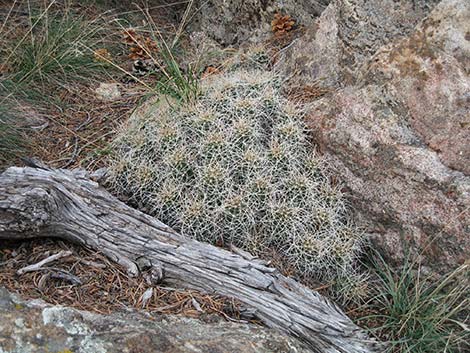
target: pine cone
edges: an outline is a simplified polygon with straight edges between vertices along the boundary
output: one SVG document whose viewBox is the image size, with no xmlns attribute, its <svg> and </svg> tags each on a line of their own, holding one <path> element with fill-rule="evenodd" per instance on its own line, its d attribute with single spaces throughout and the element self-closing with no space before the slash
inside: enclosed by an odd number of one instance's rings
<svg viewBox="0 0 470 353">
<path fill-rule="evenodd" d="M 292 30 L 294 25 L 295 25 L 295 20 L 291 18 L 291 16 L 290 15 L 286 15 L 282 16 L 281 14 L 277 13 L 276 13 L 274 17 L 275 17 L 271 22 L 271 26 L 272 30 L 276 36 L 279 36 L 284 34 Z"/>
</svg>

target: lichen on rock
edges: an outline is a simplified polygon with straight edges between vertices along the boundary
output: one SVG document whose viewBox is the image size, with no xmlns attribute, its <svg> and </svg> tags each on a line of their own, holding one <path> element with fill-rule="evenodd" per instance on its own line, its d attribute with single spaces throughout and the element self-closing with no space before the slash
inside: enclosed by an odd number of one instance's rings
<svg viewBox="0 0 470 353">
<path fill-rule="evenodd" d="M 0 353 L 131 353 L 176 352 L 185 353 L 210 352 L 221 353 L 229 351 L 248 353 L 294 352 L 299 353 L 308 352 L 298 342 L 263 327 L 245 324 L 238 324 L 221 321 L 214 323 L 205 323 L 199 320 L 173 316 L 149 317 L 137 312 L 118 313 L 103 315 L 45 303 L 39 300 L 24 300 L 0 287 Z M 18 304 L 22 309 L 17 309 Z"/>
</svg>

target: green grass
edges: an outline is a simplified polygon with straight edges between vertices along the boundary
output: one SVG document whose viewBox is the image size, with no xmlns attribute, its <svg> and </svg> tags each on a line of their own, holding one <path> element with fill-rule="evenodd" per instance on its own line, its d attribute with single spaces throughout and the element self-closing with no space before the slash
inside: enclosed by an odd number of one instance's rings
<svg viewBox="0 0 470 353">
<path fill-rule="evenodd" d="M 94 60 L 93 49 L 99 48 L 103 37 L 103 25 L 100 18 L 93 21 L 75 13 L 70 8 L 52 9 L 51 3 L 44 8 L 31 9 L 28 17 L 29 27 L 17 40 L 2 44 L 1 58 L 11 69 L 0 85 L 6 96 L 19 96 L 37 100 L 45 96 L 51 95 L 54 90 L 66 88 L 68 84 L 82 80 L 91 76 L 98 70 L 103 68 L 103 64 Z M 7 23 L 3 28 L 9 28 Z"/>
<path fill-rule="evenodd" d="M 159 73 L 159 77 L 152 92 L 169 96 L 181 102 L 185 102 L 194 101 L 198 96 L 200 92 L 199 81 L 200 68 L 198 63 L 187 63 L 185 69 L 182 68 L 181 59 L 184 55 L 179 45 L 180 37 L 186 22 L 186 16 L 192 7 L 194 1 L 190 0 L 187 5 L 185 13 L 180 23 L 180 27 L 172 37 L 167 35 L 165 37 L 158 26 L 153 20 L 149 13 L 142 9 L 141 11 L 146 20 L 147 24 L 141 31 L 146 33 L 149 38 L 157 45 L 158 50 L 157 54 L 148 52 L 146 48 L 138 43 L 140 47 L 150 58 L 156 66 Z M 122 31 L 126 30 L 125 25 L 120 24 Z"/>
<path fill-rule="evenodd" d="M 186 71 L 183 71 L 180 67 L 171 49 L 165 44 L 160 46 L 160 56 L 163 61 L 163 77 L 157 82 L 156 89 L 159 93 L 170 96 L 181 101 L 186 102 L 195 100 L 199 94 L 199 80 L 195 69 L 194 71 L 189 65 Z"/>
<path fill-rule="evenodd" d="M 117 73 L 129 75 L 148 89 L 150 94 L 165 94 L 185 102 L 197 96 L 198 88 L 197 74 L 190 69 L 183 70 L 179 64 L 182 53 L 178 51 L 178 32 L 172 38 L 165 34 L 165 38 L 173 44 L 169 46 L 148 13 L 141 10 L 148 22 L 142 28 L 155 39 L 159 46 L 158 57 L 152 59 L 160 65 L 157 80 L 144 80 L 134 76 L 122 64 L 127 62 L 128 47 L 123 44 L 121 37 L 124 27 L 119 24 L 126 19 L 119 14 L 119 18 L 106 15 L 106 11 L 101 15 L 92 2 L 89 12 L 81 3 L 69 2 L 61 3 L 50 0 L 43 2 L 12 2 L 11 12 L 0 26 L 0 66 L 8 68 L 0 73 L 0 106 L 14 100 L 18 104 L 26 103 L 30 106 L 46 111 L 52 109 L 60 111 L 68 104 L 62 97 L 75 97 L 104 79 L 112 80 Z M 17 130 L 12 127 L 12 117 L 1 119 L 0 124 L 2 153 L 1 158 L 6 160 L 19 150 L 19 143 L 14 143 L 17 135 Z M 96 56 L 96 49 L 106 49 L 111 53 L 112 59 Z M 132 24 L 127 24 L 126 28 L 132 28 Z M 140 12 L 132 11 L 137 16 Z"/>
<path fill-rule="evenodd" d="M 133 76 L 114 62 L 96 61 L 93 52 L 100 48 L 109 48 L 110 43 L 105 44 L 103 38 L 109 37 L 113 32 L 126 30 L 124 26 L 120 24 L 123 18 L 107 23 L 102 15 L 92 20 L 79 14 L 70 7 L 63 6 L 58 9 L 50 3 L 42 8 L 30 9 L 29 20 L 30 27 L 20 39 L 0 48 L 0 62 L 7 63 L 11 71 L 0 85 L 0 91 L 4 91 L 8 95 L 20 95 L 37 102 L 46 96 L 53 97 L 56 89 L 66 88 L 75 82 L 90 78 L 103 76 L 107 69 L 115 69 Z M 154 87 L 148 87 L 151 91 L 171 96 L 182 101 L 193 100 L 198 94 L 198 72 L 189 65 L 183 70 L 178 60 L 181 55 L 177 51 L 180 33 L 175 33 L 173 39 L 165 38 L 149 14 L 142 10 L 147 23 L 142 30 L 148 33 L 159 47 L 157 57 L 152 57 L 152 53 L 147 53 L 158 67 L 159 78 Z M 147 86 L 142 80 L 136 79 L 141 83 Z M 113 27 L 117 24 L 120 28 Z"/>
<path fill-rule="evenodd" d="M 200 93 L 199 80 L 198 63 L 188 64 L 186 70 L 182 70 L 177 61 L 174 54 L 181 37 L 183 31 L 194 8 L 194 0 L 189 0 L 184 13 L 170 46 L 166 42 L 153 21 L 150 21 L 155 29 L 151 32 L 160 45 L 160 49 L 161 57 L 164 63 L 164 79 L 158 82 L 157 89 L 168 95 L 185 102 L 194 101 Z"/>
<path fill-rule="evenodd" d="M 390 343 L 390 352 L 413 353 L 463 352 L 466 344 L 466 349 L 470 349 L 468 345 L 470 338 L 469 311 L 470 305 L 469 264 L 462 265 L 452 272 L 438 279 L 425 275 L 423 269 L 407 259 L 402 268 L 396 271 L 389 266 L 380 255 L 376 253 L 376 259 L 373 264 L 373 271 L 379 279 L 377 286 L 378 292 L 369 308 L 378 313 L 361 318 L 359 322 L 367 324 L 375 321 L 381 324 L 371 331 L 378 334 L 383 340 L 384 336 Z"/>
<path fill-rule="evenodd" d="M 79 85 L 104 75 L 104 64 L 95 60 L 93 50 L 104 46 L 105 30 L 105 22 L 102 17 L 91 19 L 79 14 L 67 4 L 59 4 L 53 0 L 41 4 L 17 2 L 12 3 L 11 12 L 0 25 L 0 64 L 8 69 L 0 73 L 0 162 L 4 165 L 8 164 L 23 151 L 26 144 L 25 137 L 17 127 L 15 120 L 22 118 L 11 107 L 20 106 L 25 103 L 35 109 L 47 109 L 52 106 L 58 107 L 64 104 L 59 97 L 61 93 L 78 89 Z M 17 15 L 17 13 L 27 13 L 24 15 Z"/>
</svg>

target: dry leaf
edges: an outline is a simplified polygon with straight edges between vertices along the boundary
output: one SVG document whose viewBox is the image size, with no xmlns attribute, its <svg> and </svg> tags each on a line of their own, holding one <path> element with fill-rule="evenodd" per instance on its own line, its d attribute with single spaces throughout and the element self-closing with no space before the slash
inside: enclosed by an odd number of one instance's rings
<svg viewBox="0 0 470 353">
<path fill-rule="evenodd" d="M 133 29 L 128 29 L 123 32 L 123 42 L 131 47 L 129 49 L 130 52 L 129 57 L 133 60 L 144 59 L 148 59 L 158 52 L 158 46 L 156 42 L 152 39 L 139 34 Z"/>
</svg>

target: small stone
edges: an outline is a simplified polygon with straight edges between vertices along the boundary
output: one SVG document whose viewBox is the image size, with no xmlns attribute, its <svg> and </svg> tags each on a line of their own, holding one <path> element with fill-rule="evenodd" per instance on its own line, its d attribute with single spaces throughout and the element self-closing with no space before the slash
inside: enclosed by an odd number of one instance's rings
<svg viewBox="0 0 470 353">
<path fill-rule="evenodd" d="M 119 99 L 121 96 L 121 94 L 118 83 L 100 83 L 100 84 L 95 90 L 97 97 L 98 98 L 104 101 L 113 101 Z"/>
<path fill-rule="evenodd" d="M 18 318 L 16 319 L 15 320 L 15 325 L 19 328 L 24 328 L 24 319 L 22 318 Z"/>
</svg>

